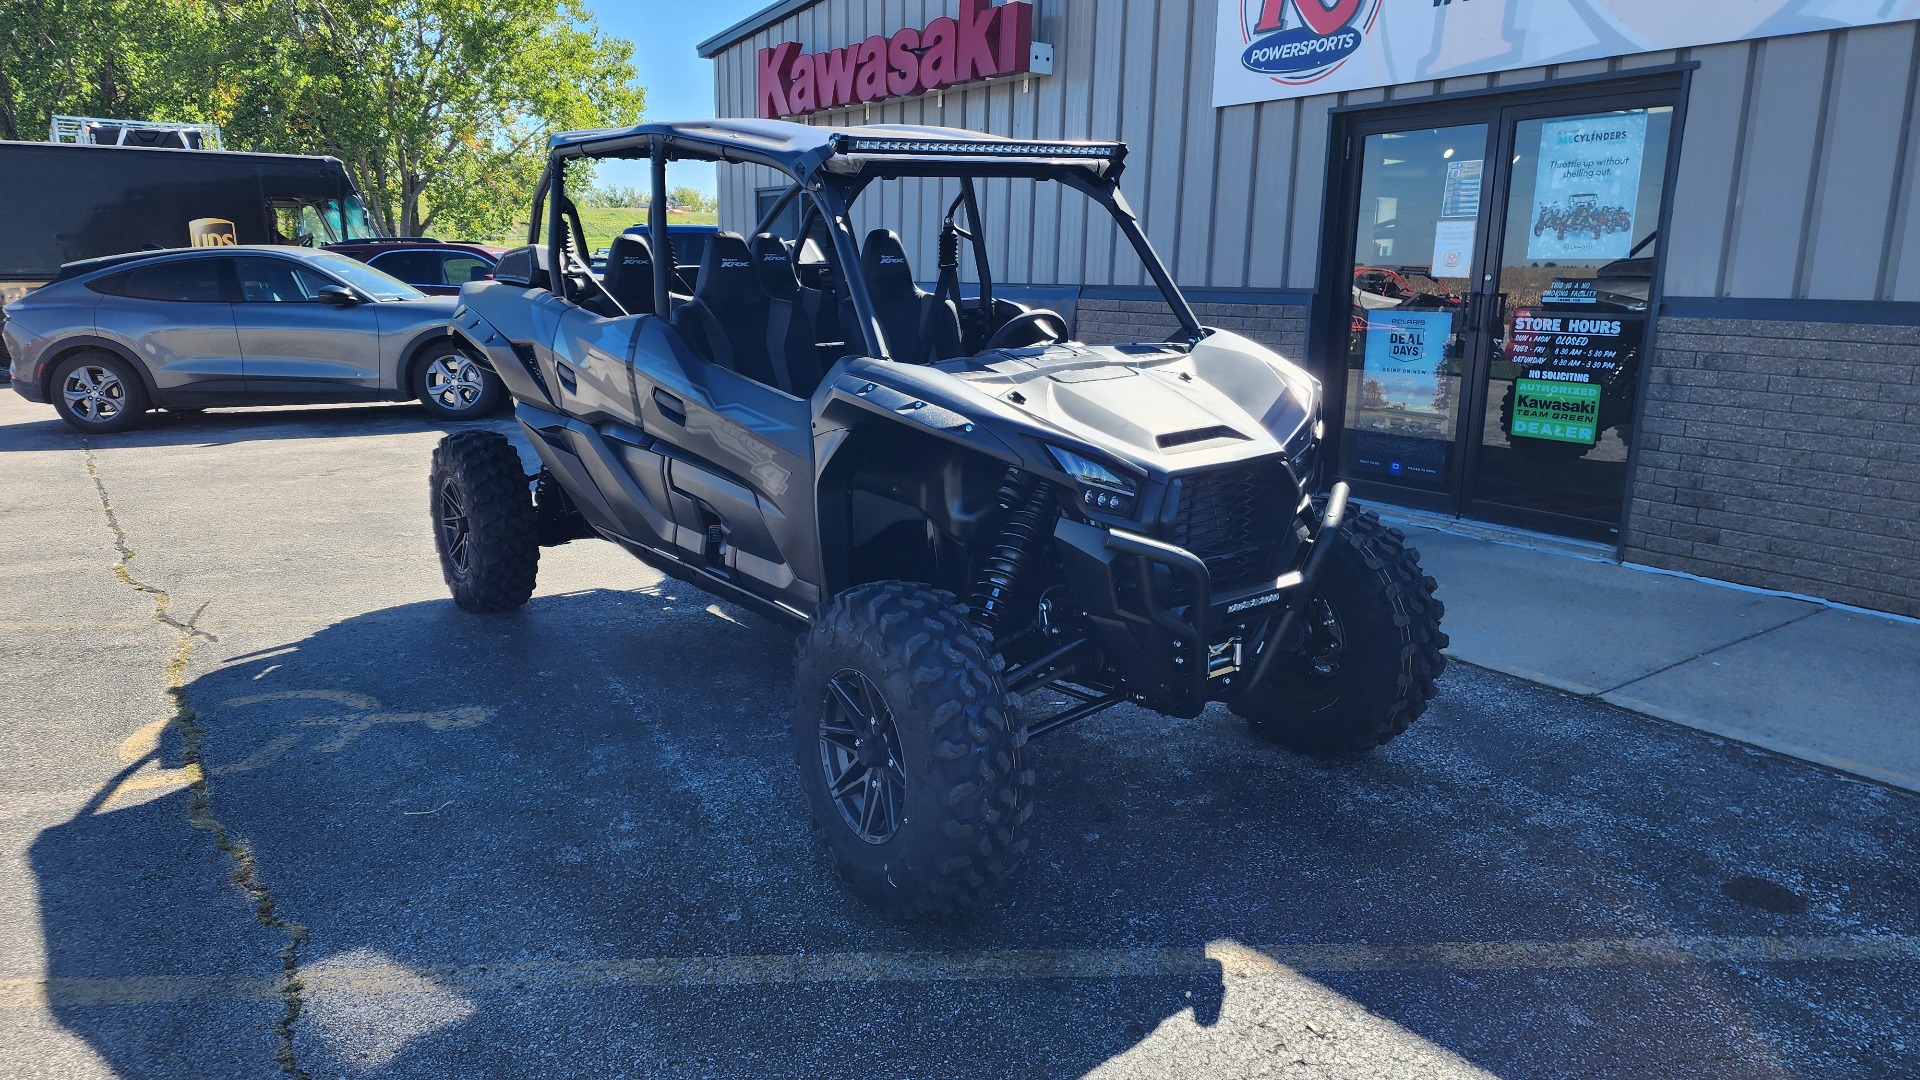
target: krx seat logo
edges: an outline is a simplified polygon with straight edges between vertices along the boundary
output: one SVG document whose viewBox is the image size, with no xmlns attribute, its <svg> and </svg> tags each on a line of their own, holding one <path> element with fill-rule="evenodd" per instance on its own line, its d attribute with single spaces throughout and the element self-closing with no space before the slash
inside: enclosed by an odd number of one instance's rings
<svg viewBox="0 0 1920 1080">
<path fill-rule="evenodd" d="M 1364 44 L 1385 0 L 1241 0 L 1241 32 L 1247 44 L 1241 59 L 1246 68 L 1289 84 L 1313 83 L 1334 71 Z"/>
</svg>

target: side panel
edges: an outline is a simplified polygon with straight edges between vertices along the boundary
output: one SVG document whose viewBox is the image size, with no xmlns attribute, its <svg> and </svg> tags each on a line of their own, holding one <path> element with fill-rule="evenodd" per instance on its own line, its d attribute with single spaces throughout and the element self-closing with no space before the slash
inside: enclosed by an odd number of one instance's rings
<svg viewBox="0 0 1920 1080">
<path fill-rule="evenodd" d="M 231 303 L 164 302 L 111 296 L 102 300 L 95 314 L 100 334 L 119 342 L 145 365 L 160 395 L 173 391 L 233 393 L 244 390 L 244 366 Z"/>
<path fill-rule="evenodd" d="M 533 343 L 535 333 L 531 316 L 535 291 L 504 283 L 490 282 L 465 286 L 451 321 L 454 332 L 483 355 L 515 400 L 548 409 L 553 405 L 550 388 L 535 362 Z"/>
<path fill-rule="evenodd" d="M 642 322 L 653 317 L 644 315 L 610 319 L 568 304 L 561 313 L 548 387 L 553 400 L 567 413 L 591 424 L 607 421 L 635 424 L 639 421 L 631 361 Z"/>
<path fill-rule="evenodd" d="M 154 247 L 172 248 L 192 245 L 191 222 L 205 217 L 232 222 L 235 244 L 275 243 L 265 206 L 266 195 L 334 198 L 351 189 L 340 163 L 322 158 L 110 146 L 81 146 L 0 141 L 0 175 L 6 178 L 7 213 L 0 215 L 0 277 L 52 279 L 62 263 Z"/>
<path fill-rule="evenodd" d="M 339 307 L 316 302 L 266 301 L 231 305 L 250 391 L 273 394 L 336 391 L 344 389 L 375 391 L 383 388 L 381 374 L 381 304 L 365 303 Z"/>
<path fill-rule="evenodd" d="M 811 611 L 819 597 L 817 538 L 812 501 L 811 404 L 696 359 L 672 329 L 657 320 L 646 320 L 639 335 L 634 370 L 643 428 L 661 441 L 671 483 L 676 548 L 687 561 L 725 567 L 744 586 L 802 611 Z M 709 526 L 721 525 L 721 543 L 713 544 Z"/>
</svg>

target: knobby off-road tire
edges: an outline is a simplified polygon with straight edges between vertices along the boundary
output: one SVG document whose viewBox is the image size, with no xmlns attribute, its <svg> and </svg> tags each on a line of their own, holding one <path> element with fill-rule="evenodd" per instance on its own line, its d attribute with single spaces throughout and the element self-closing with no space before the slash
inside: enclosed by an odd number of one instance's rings
<svg viewBox="0 0 1920 1080">
<path fill-rule="evenodd" d="M 1401 531 L 1383 525 L 1375 513 L 1354 507 L 1336 534 L 1321 541 L 1331 544 L 1306 612 L 1307 641 L 1299 656 L 1280 656 L 1265 682 L 1250 688 L 1230 706 L 1263 739 L 1303 752 L 1322 755 L 1358 754 L 1377 748 L 1405 731 L 1432 699 L 1447 660 L 1441 651 L 1450 643 L 1440 626 L 1445 606 L 1434 596 L 1436 581 L 1421 571 L 1418 552 L 1407 545 Z"/>
<path fill-rule="evenodd" d="M 523 473 L 519 455 L 508 439 L 497 432 L 472 430 L 443 437 L 434 451 L 430 480 L 430 497 L 438 555 L 445 580 L 458 607 L 483 614 L 509 611 L 526 604 L 535 586 L 539 553 L 536 524 L 528 477 Z"/>
<path fill-rule="evenodd" d="M 1023 762 L 1024 734 L 999 674 L 1003 666 L 986 632 L 969 622 L 953 594 L 897 580 L 860 586 L 835 597 L 818 615 L 796 649 L 796 702 L 791 725 L 793 748 L 814 825 L 851 890 L 891 920 L 937 917 L 976 905 L 1020 864 L 1028 843 L 1021 830 L 1031 811 L 1032 772 Z"/>
</svg>

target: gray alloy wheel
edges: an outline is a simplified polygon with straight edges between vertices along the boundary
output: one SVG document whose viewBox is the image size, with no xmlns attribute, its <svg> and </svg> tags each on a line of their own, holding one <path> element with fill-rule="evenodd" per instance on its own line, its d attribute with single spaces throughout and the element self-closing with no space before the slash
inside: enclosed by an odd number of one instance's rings
<svg viewBox="0 0 1920 1080">
<path fill-rule="evenodd" d="M 471 356 L 454 347 L 444 347 L 430 354 L 419 364 L 415 388 L 416 395 L 431 412 L 444 419 L 465 419 L 490 413 L 499 401 L 502 389 L 497 377 Z"/>
<path fill-rule="evenodd" d="M 102 425 L 110 423 L 124 412 L 126 405 L 127 387 L 117 374 L 103 366 L 92 364 L 83 364 L 69 372 L 62 382 L 62 394 L 71 413 L 88 423 Z"/>
<path fill-rule="evenodd" d="M 52 385 L 56 412 L 71 427 L 84 433 L 121 432 L 138 424 L 150 405 L 144 385 L 122 359 L 97 351 L 74 356 L 62 362 L 53 374 Z"/>
<path fill-rule="evenodd" d="M 484 386 L 481 369 L 471 359 L 461 354 L 451 354 L 436 358 L 429 363 L 425 377 L 428 392 L 441 405 L 451 411 L 464 411 L 471 408 L 481 397 Z"/>
</svg>

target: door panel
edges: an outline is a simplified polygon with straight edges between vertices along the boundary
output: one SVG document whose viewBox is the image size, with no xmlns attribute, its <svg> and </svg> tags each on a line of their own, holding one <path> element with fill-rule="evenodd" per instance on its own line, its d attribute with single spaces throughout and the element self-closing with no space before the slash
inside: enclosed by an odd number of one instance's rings
<svg viewBox="0 0 1920 1080">
<path fill-rule="evenodd" d="M 636 354 L 635 377 L 646 429 L 665 443 L 677 546 L 684 558 L 729 574 L 745 586 L 802 611 L 810 611 L 818 596 L 818 569 L 811 557 L 815 549 L 811 441 L 811 404 L 695 358 L 673 330 L 657 319 L 649 319 Z M 711 526 L 721 526 L 720 542 L 715 544 Z M 793 553 L 803 553 L 809 561 L 796 564 Z"/>
<path fill-rule="evenodd" d="M 244 390 L 244 364 L 235 327 L 232 304 L 152 301 L 110 298 L 102 303 L 98 316 L 102 329 L 128 341 L 148 368 L 159 392 L 222 393 L 238 392 Z"/>
<path fill-rule="evenodd" d="M 315 298 L 320 288 L 336 283 L 290 261 L 267 255 L 233 259 L 242 301 L 232 306 L 250 392 L 275 394 L 311 392 L 325 393 L 356 389 L 371 393 L 384 389 L 381 373 L 379 324 L 376 304 L 362 303 L 344 307 L 321 303 Z"/>
<path fill-rule="evenodd" d="M 644 316 L 609 319 L 569 304 L 560 317 L 555 345 L 554 378 L 550 388 L 565 411 L 591 424 L 613 421 L 639 425 L 640 416 L 634 390 L 632 359 Z"/>
</svg>

